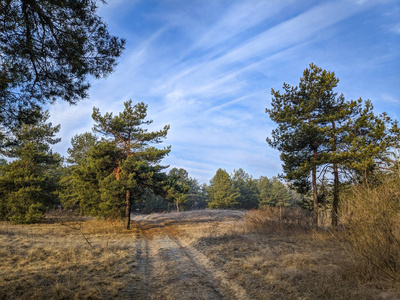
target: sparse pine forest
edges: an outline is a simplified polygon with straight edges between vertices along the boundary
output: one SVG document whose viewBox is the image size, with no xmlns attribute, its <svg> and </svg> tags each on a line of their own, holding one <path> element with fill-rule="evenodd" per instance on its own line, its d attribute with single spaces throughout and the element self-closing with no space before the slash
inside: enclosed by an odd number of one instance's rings
<svg viewBox="0 0 400 300">
<path fill-rule="evenodd" d="M 0 1 L 0 201 L 0 299 L 112 299 L 399 299 L 400 295 L 400 131 L 397 121 L 384 112 L 377 114 L 372 100 L 348 100 L 338 89 L 339 79 L 333 71 L 325 70 L 312 63 L 304 70 L 298 85 L 284 83 L 281 90 L 271 88 L 271 103 L 264 111 L 275 127 L 266 133 L 265 151 L 270 147 L 279 151 L 283 172 L 275 176 L 255 178 L 241 167 L 230 172 L 219 167 L 207 184 L 192 177 L 185 168 L 165 165 L 165 158 L 175 150 L 166 140 L 171 127 L 167 124 L 155 129 L 146 103 L 129 100 L 122 103 L 119 113 L 105 112 L 95 106 L 91 116 L 94 125 L 91 132 L 76 133 L 64 157 L 51 148 L 61 141 L 59 124 L 51 124 L 48 105 L 61 100 L 74 105 L 87 98 L 91 80 L 101 78 L 113 73 L 126 41 L 110 34 L 106 25 L 96 13 L 97 1 Z"/>
</svg>

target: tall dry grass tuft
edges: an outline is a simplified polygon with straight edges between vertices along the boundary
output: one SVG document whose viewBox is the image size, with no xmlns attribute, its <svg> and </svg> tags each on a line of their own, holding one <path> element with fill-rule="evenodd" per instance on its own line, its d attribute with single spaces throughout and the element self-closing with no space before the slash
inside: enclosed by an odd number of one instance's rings
<svg viewBox="0 0 400 300">
<path fill-rule="evenodd" d="M 343 200 L 342 211 L 344 218 L 344 223 L 348 225 L 347 240 L 351 243 L 357 254 L 363 258 L 362 265 L 359 265 L 361 271 L 368 277 L 378 276 L 383 274 L 393 279 L 400 279 L 400 182 L 399 178 L 387 178 L 378 185 L 373 186 L 365 184 L 354 187 L 346 199 Z"/>
<path fill-rule="evenodd" d="M 312 216 L 310 212 L 306 210 L 299 208 L 288 208 L 270 207 L 260 210 L 254 210 L 248 211 L 244 218 L 247 231 L 269 232 L 271 233 L 284 230 L 289 232 L 292 231 L 307 231 L 312 228 Z"/>
</svg>

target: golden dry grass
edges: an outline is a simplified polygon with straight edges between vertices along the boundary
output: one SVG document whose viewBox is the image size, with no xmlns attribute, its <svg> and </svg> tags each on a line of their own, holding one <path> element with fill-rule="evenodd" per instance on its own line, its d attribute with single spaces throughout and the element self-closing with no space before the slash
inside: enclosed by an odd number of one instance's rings
<svg viewBox="0 0 400 300">
<path fill-rule="evenodd" d="M 136 282 L 140 279 L 135 272 L 135 262 L 132 254 L 134 245 L 132 234 L 116 233 L 116 224 L 92 220 L 84 222 L 71 222 L 65 225 L 57 224 L 13 225 L 6 223 L 0 223 L 0 299 L 73 299 L 88 298 L 93 299 L 118 298 L 131 298 L 135 293 L 137 286 Z"/>
<path fill-rule="evenodd" d="M 400 283 L 381 278 L 366 278 L 358 268 L 360 263 L 352 253 L 352 249 L 339 233 L 333 234 L 327 231 L 315 232 L 310 230 L 308 221 L 302 221 L 297 212 L 285 212 L 285 219 L 289 215 L 293 216 L 292 220 L 282 224 L 277 224 L 276 215 L 268 211 L 250 211 L 240 220 L 223 222 L 219 221 L 180 227 L 181 238 L 190 241 L 191 245 L 207 256 L 216 268 L 224 271 L 230 279 L 239 284 L 244 288 L 251 299 L 400 299 Z"/>
<path fill-rule="evenodd" d="M 0 222 L 0 299 L 222 299 L 400 299 L 400 283 L 377 277 L 365 277 L 357 267 L 357 260 L 350 254 L 352 249 L 341 236 L 335 236 L 325 231 L 315 233 L 300 224 L 295 225 L 291 220 L 286 227 L 271 221 L 271 213 L 264 211 L 241 212 L 218 210 L 163 214 L 141 215 L 134 217 L 134 229 L 130 231 L 122 230 L 122 223 L 91 220 L 32 225 L 12 225 Z M 287 212 L 295 216 L 299 212 Z"/>
</svg>

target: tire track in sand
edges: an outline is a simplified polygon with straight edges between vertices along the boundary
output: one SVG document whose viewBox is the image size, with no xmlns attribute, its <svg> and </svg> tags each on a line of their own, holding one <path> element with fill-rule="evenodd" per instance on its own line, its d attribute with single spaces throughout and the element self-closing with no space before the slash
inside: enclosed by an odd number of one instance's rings
<svg viewBox="0 0 400 300">
<path fill-rule="evenodd" d="M 138 271 L 143 274 L 145 287 L 140 299 L 239 299 L 244 300 L 249 298 L 245 290 L 238 284 L 229 278 L 223 270 L 218 270 L 208 258 L 189 244 L 179 239 L 177 231 L 170 227 L 165 227 L 161 224 L 155 221 L 147 222 L 137 222 L 139 236 L 137 253 L 139 253 L 138 267 Z"/>
</svg>

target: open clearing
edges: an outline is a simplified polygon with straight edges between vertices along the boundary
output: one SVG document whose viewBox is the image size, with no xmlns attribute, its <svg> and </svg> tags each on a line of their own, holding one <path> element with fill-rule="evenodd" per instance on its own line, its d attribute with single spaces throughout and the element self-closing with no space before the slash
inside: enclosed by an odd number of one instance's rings
<svg viewBox="0 0 400 300">
<path fill-rule="evenodd" d="M 328 233 L 313 234 L 300 231 L 274 231 L 255 228 L 248 219 L 252 214 L 239 211 L 207 210 L 190 212 L 134 216 L 133 231 L 121 231 L 122 224 L 91 220 L 32 225 L 11 225 L 7 223 L 0 223 L 0 299 L 41 299 L 46 298 L 65 299 L 238 299 L 400 299 L 399 284 L 385 280 L 380 281 L 364 278 L 358 273 L 346 244 Z"/>
</svg>

